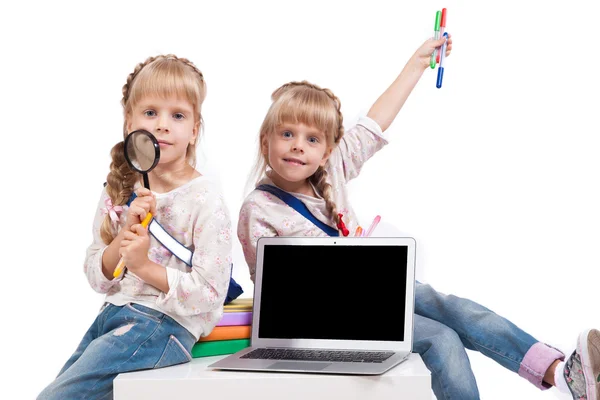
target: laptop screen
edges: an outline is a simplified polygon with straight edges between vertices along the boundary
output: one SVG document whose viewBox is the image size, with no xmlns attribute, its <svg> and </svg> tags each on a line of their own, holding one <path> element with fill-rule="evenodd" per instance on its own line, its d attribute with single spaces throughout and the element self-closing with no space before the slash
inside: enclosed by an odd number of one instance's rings
<svg viewBox="0 0 600 400">
<path fill-rule="evenodd" d="M 408 246 L 401 245 L 265 245 L 264 251 L 258 337 L 273 339 L 304 339 L 388 341 L 404 341 Z"/>
</svg>

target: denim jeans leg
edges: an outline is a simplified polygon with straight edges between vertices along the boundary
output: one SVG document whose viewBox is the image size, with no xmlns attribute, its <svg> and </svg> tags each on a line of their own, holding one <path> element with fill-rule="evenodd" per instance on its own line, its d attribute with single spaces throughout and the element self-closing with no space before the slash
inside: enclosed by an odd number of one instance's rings
<svg viewBox="0 0 600 400">
<path fill-rule="evenodd" d="M 456 332 L 441 323 L 419 315 L 415 313 L 414 320 L 414 330 L 413 351 L 420 354 L 425 364 L 431 373 L 432 389 L 438 400 L 476 400 L 480 398 L 475 378 L 473 374 L 468 356 L 464 347 Z"/>
<path fill-rule="evenodd" d="M 191 361 L 190 350 L 196 340 L 188 331 L 169 317 L 158 311 L 134 304 L 119 307 L 118 312 L 104 322 L 99 337 L 91 341 L 83 353 L 72 365 L 41 393 L 38 399 L 60 399 L 75 398 L 98 399 L 113 399 L 113 380 L 120 373 L 138 370 L 157 368 Z"/>
<path fill-rule="evenodd" d="M 451 295 L 442 294 L 433 289 L 430 285 L 417 283 L 415 290 L 415 312 L 421 315 L 439 322 L 447 326 L 456 332 L 466 348 L 480 352 L 510 370 L 519 374 L 541 389 L 550 387 L 542 381 L 544 373 L 554 360 L 565 358 L 563 353 L 547 345 L 543 344 L 508 320 L 483 306 L 470 300 Z"/>
<path fill-rule="evenodd" d="M 90 343 L 99 336 L 99 330 L 105 320 L 115 313 L 118 312 L 119 308 L 109 304 L 101 311 L 84 336 L 76 350 L 62 368 L 57 376 L 58 377 L 64 373 L 68 368 L 76 362 L 87 348 Z"/>
</svg>

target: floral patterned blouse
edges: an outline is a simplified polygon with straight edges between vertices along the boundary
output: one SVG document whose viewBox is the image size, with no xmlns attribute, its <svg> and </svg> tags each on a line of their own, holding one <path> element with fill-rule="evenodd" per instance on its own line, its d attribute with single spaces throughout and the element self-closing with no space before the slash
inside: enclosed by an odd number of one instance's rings
<svg viewBox="0 0 600 400">
<path fill-rule="evenodd" d="M 105 205 L 108 194 L 103 189 L 93 224 L 93 243 L 88 247 L 84 265 L 84 270 L 90 285 L 95 291 L 106 294 L 106 302 L 120 306 L 132 302 L 146 306 L 168 315 L 184 327 L 197 338 L 208 335 L 221 318 L 231 272 L 232 233 L 230 216 L 218 184 L 209 178 L 200 176 L 167 193 L 154 193 L 156 198 L 156 214 L 154 218 L 178 241 L 193 251 L 191 268 L 177 258 L 151 235 L 148 256 L 150 260 L 165 267 L 170 291 L 165 293 L 144 282 L 133 273 L 127 271 L 121 279 L 107 280 L 102 271 L 102 255 L 107 246 L 100 237 L 100 228 L 107 212 Z M 128 207 L 124 205 L 118 222 L 113 224 L 114 235 L 124 226 Z"/>
</svg>

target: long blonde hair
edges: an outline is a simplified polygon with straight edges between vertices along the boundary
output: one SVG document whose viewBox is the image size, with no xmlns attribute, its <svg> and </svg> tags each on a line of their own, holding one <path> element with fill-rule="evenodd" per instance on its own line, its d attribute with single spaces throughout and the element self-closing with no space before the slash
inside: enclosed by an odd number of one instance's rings
<svg viewBox="0 0 600 400">
<path fill-rule="evenodd" d="M 256 164 L 251 175 L 256 183 L 266 174 L 268 163 L 267 155 L 264 150 L 263 144 L 267 142 L 269 135 L 273 134 L 277 128 L 286 123 L 296 124 L 301 123 L 319 130 L 325 134 L 327 149 L 333 149 L 338 145 L 344 133 L 343 120 L 340 101 L 329 89 L 325 89 L 306 81 L 290 82 L 275 90 L 271 97 L 273 102 L 270 107 L 260 129 L 258 154 Z M 332 187 L 327 181 L 328 174 L 323 167 L 319 167 L 315 173 L 308 178 L 326 202 L 326 207 L 331 219 L 337 224 L 338 222 L 337 208 L 332 199 Z"/>
<path fill-rule="evenodd" d="M 127 121 L 134 107 L 145 97 L 152 96 L 167 98 L 173 96 L 184 98 L 192 104 L 195 112 L 195 121 L 202 125 L 201 107 L 206 95 L 206 87 L 203 75 L 199 69 L 190 61 L 171 54 L 167 54 L 149 58 L 137 65 L 132 73 L 128 76 L 127 81 L 122 90 L 123 96 L 121 102 L 124 113 L 123 138 L 127 137 Z M 107 178 L 106 190 L 111 199 L 113 205 L 125 205 L 133 192 L 134 185 L 140 178 L 139 174 L 130 169 L 124 157 L 124 142 L 120 141 L 112 148 L 111 153 L 112 160 Z M 111 220 L 107 213 L 100 231 L 102 239 L 106 244 L 110 244 L 115 237 L 115 233 L 111 227 Z M 196 160 L 196 146 L 199 140 L 195 140 L 195 145 L 189 144 L 186 153 L 187 162 L 194 168 Z"/>
</svg>

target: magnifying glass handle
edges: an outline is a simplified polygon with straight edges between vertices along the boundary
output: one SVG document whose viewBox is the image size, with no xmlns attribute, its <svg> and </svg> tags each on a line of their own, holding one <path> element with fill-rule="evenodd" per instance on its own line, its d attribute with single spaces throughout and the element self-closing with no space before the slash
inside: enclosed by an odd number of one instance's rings
<svg viewBox="0 0 600 400">
<path fill-rule="evenodd" d="M 124 271 L 125 265 L 124 259 L 121 256 L 121 258 L 115 269 L 113 273 L 113 278 L 118 278 L 122 273 Z M 141 225 L 145 228 L 147 227 L 152 219 L 152 213 L 149 212 L 141 223 Z"/>
<path fill-rule="evenodd" d="M 113 273 L 113 277 L 116 278 L 118 278 L 121 274 L 124 269 L 125 265 L 124 260 L 125 259 L 121 258 L 115 269 Z"/>
</svg>

